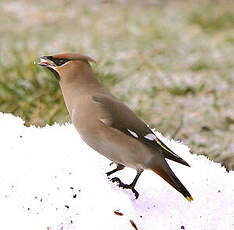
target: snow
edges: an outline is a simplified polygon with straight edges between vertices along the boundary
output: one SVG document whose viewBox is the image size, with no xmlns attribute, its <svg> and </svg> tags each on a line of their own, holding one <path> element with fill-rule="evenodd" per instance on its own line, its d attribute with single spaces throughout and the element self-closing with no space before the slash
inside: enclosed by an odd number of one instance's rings
<svg viewBox="0 0 234 230">
<path fill-rule="evenodd" d="M 137 184 L 136 188 L 140 195 L 136 201 L 131 191 L 125 190 L 110 182 L 105 173 L 116 166 L 110 166 L 110 161 L 100 155 L 83 143 L 72 124 L 47 126 L 43 128 L 25 127 L 21 119 L 12 115 L 0 113 L 0 138 L 1 142 L 0 167 L 0 203 L 1 229 L 8 230 L 18 229 L 33 230 L 102 229 L 117 229 L 136 230 L 131 223 L 135 223 L 137 230 L 173 229 L 206 230 L 224 229 L 229 230 L 234 229 L 234 172 L 227 173 L 224 168 L 202 156 L 191 155 L 188 147 L 178 142 L 166 140 L 161 134 L 157 133 L 158 137 L 168 144 L 173 150 L 190 164 L 191 168 L 173 162 L 169 162 L 173 170 L 193 196 L 194 201 L 190 203 L 179 193 L 165 182 L 156 174 L 147 170 L 142 174 Z M 125 182 L 131 182 L 135 175 L 135 171 L 131 169 L 125 169 L 115 174 Z"/>
</svg>

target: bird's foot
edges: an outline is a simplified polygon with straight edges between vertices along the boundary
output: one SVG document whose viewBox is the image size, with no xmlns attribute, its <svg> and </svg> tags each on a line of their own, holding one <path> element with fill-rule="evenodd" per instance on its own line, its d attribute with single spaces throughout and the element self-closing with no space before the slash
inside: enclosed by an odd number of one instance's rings
<svg viewBox="0 0 234 230">
<path fill-rule="evenodd" d="M 118 183 L 118 186 L 123 188 L 124 189 L 128 189 L 132 190 L 132 192 L 134 193 L 136 200 L 139 196 L 139 193 L 136 191 L 134 187 L 135 185 L 131 183 L 132 184 L 127 185 L 129 184 L 125 184 L 117 177 L 112 178 L 111 180 L 113 183 L 116 182 Z"/>
</svg>

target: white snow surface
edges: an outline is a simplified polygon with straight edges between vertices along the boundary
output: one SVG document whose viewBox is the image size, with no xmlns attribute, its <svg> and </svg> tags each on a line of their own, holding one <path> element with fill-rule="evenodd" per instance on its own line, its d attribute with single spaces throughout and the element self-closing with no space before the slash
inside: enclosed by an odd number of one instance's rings
<svg viewBox="0 0 234 230">
<path fill-rule="evenodd" d="M 94 151 L 83 142 L 72 124 L 47 126 L 43 128 L 32 127 L 25 127 L 21 119 L 12 115 L 0 113 L 0 138 L 1 142 L 0 165 L 0 223 L 1 229 L 8 230 L 22 229 L 27 230 L 43 230 L 92 229 L 113 230 L 117 229 L 136 230 L 174 229 L 225 230 L 234 229 L 234 172 L 227 173 L 220 164 L 212 162 L 203 156 L 191 155 L 188 147 L 180 143 L 165 139 L 158 131 L 156 135 L 190 164 L 191 168 L 169 161 L 170 165 L 178 177 L 194 197 L 194 201 L 190 203 L 179 193 L 156 174 L 146 169 L 137 183 L 136 188 L 140 195 L 137 201 L 131 191 L 125 190 L 112 183 L 105 173 L 116 167 L 110 164 L 110 161 Z M 125 169 L 112 175 L 120 177 L 123 182 L 130 183 L 136 175 L 135 169 Z M 130 223 L 135 222 L 136 228 Z M 119 211 L 122 215 L 117 215 Z"/>
</svg>

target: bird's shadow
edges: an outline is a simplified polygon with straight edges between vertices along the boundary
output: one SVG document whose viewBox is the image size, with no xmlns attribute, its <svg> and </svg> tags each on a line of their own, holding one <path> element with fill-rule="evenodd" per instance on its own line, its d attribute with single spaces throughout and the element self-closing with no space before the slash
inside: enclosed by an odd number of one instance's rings
<svg viewBox="0 0 234 230">
<path fill-rule="evenodd" d="M 119 192 L 117 193 L 124 193 L 128 197 L 135 212 L 137 216 L 160 216 L 166 213 L 170 213 L 170 210 L 176 209 L 177 210 L 185 208 L 187 201 L 171 187 L 169 191 L 165 187 L 158 183 L 151 183 L 156 179 L 153 173 L 146 172 L 144 177 L 140 178 L 141 182 L 137 184 L 135 188 L 139 194 L 138 200 L 136 199 L 134 193 L 129 189 L 124 189 L 118 186 L 118 183 L 112 183 L 110 180 L 111 187 Z M 130 174 L 126 173 L 121 175 L 121 179 L 125 180 L 127 179 L 129 180 Z M 181 203 L 186 204 L 181 206 L 179 209 L 177 205 L 175 208 L 176 203 L 175 200 L 179 200 L 177 199 L 181 199 Z M 129 181 L 123 181 L 126 183 L 129 183 Z M 110 177 L 107 178 L 111 179 Z"/>
<path fill-rule="evenodd" d="M 149 211 L 150 213 L 150 215 L 155 215 L 159 216 L 162 211 L 165 212 L 170 208 L 170 204 L 169 206 L 168 203 L 163 202 L 165 201 L 165 197 L 161 197 L 151 193 L 151 192 L 144 191 L 143 189 L 138 189 L 139 193 L 140 194 L 138 199 L 135 199 L 134 195 L 132 194 L 130 200 L 131 198 L 131 202 L 132 206 L 136 212 L 137 215 L 141 216 L 148 215 Z"/>
<path fill-rule="evenodd" d="M 119 187 L 118 184 L 110 182 L 115 190 L 118 190 L 118 192 L 123 193 L 128 197 L 134 210 L 135 210 L 136 215 L 140 217 L 143 217 L 150 214 L 150 215 L 157 216 L 161 215 L 161 213 L 163 213 L 168 212 L 166 211 L 173 207 L 172 206 L 170 202 L 171 198 L 167 199 L 166 194 L 157 194 L 152 191 L 148 192 L 144 190 L 144 188 L 137 189 L 138 193 L 139 191 L 139 196 L 136 200 L 134 193 L 129 189 L 124 189 Z"/>
</svg>

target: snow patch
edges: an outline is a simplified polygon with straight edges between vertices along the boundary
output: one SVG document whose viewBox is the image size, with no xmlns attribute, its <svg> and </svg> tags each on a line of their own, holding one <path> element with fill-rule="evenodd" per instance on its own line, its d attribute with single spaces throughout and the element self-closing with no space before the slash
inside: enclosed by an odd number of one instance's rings
<svg viewBox="0 0 234 230">
<path fill-rule="evenodd" d="M 191 155 L 187 146 L 172 140 L 167 140 L 159 132 L 155 133 L 165 144 L 190 164 L 191 168 L 169 161 L 173 170 L 193 196 L 194 201 L 190 203 L 180 194 L 154 173 L 150 171 L 145 171 L 140 178 L 136 187 L 140 195 L 137 201 L 131 192 L 120 188 L 110 182 L 105 173 L 115 167 L 109 165 L 110 161 L 98 154 L 83 142 L 71 124 L 47 126 L 43 128 L 25 127 L 21 119 L 9 114 L 0 114 L 0 137 L 1 143 L 0 166 L 0 204 L 1 228 L 5 230 L 20 229 L 33 230 L 102 229 L 125 229 L 134 230 L 134 223 L 139 230 L 172 229 L 208 230 L 213 229 L 225 229 L 230 230 L 234 228 L 234 172 L 227 173 L 224 168 L 202 156 Z M 136 172 L 131 169 L 125 169 L 115 174 L 126 183 L 132 182 Z"/>
</svg>

